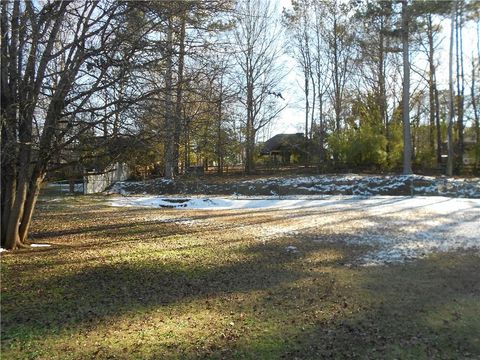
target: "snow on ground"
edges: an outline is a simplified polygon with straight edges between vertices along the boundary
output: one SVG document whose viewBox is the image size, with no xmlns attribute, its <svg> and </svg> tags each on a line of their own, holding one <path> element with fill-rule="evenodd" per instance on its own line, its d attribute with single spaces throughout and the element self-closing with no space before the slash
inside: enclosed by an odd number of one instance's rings
<svg viewBox="0 0 480 360">
<path fill-rule="evenodd" d="M 176 208 L 206 210 L 260 209 L 293 209 L 311 207 L 320 207 L 333 204 L 337 206 L 353 205 L 371 207 L 378 209 L 388 208 L 393 211 L 415 208 L 423 208 L 447 213 L 471 208 L 480 207 L 480 200 L 473 199 L 437 197 L 380 196 L 367 197 L 353 196 L 322 196 L 310 197 L 302 196 L 264 197 L 260 196 L 252 197 L 211 197 L 207 198 L 195 197 L 188 197 L 132 196 L 112 199 L 111 206 L 126 206 Z"/>
<path fill-rule="evenodd" d="M 132 206 L 175 209 L 182 210 L 202 210 L 206 211 L 225 210 L 232 211 L 233 216 L 237 210 L 250 210 L 252 216 L 266 214 L 269 220 L 252 224 L 238 223 L 239 229 L 262 241 L 281 236 L 295 238 L 300 237 L 319 242 L 339 242 L 354 246 L 366 246 L 369 250 L 355 262 L 362 265 L 378 265 L 388 263 L 396 263 L 425 257 L 432 253 L 469 250 L 480 254 L 480 199 L 453 198 L 433 196 L 412 197 L 402 196 L 375 196 L 369 197 L 347 196 L 327 196 L 307 197 L 296 196 L 268 198 L 264 197 L 229 197 L 191 198 L 143 196 L 145 197 L 126 197 L 113 199 L 111 206 Z M 204 226 L 205 220 L 197 220 L 192 217 L 177 220 L 188 226 Z M 215 225 L 214 214 L 210 224 Z M 165 219 L 164 221 L 178 221 Z"/>
<path fill-rule="evenodd" d="M 51 247 L 51 245 L 49 244 L 40 243 L 38 244 L 32 244 L 29 246 L 34 247 Z M 2 248 L 0 248 L 0 253 L 2 252 L 6 252 L 9 250 Z"/>
<path fill-rule="evenodd" d="M 275 199 L 262 197 L 238 198 L 218 198 L 214 197 L 208 198 L 187 198 L 165 197 L 147 196 L 149 197 L 127 197 L 115 199 L 111 204 L 113 206 L 128 206 L 151 207 L 178 208 L 204 210 L 223 210 L 246 209 L 293 209 L 314 206 L 324 205 L 333 200 L 323 199 L 325 200 L 315 200 L 290 197 L 286 198 L 279 198 Z"/>
</svg>

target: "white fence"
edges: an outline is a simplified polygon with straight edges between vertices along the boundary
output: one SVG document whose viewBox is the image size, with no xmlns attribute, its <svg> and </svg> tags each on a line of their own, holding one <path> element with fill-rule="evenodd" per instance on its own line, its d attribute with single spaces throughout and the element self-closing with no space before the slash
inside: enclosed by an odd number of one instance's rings
<svg viewBox="0 0 480 360">
<path fill-rule="evenodd" d="M 116 182 L 121 181 L 127 180 L 130 176 L 130 170 L 127 164 L 121 163 L 116 163 L 109 166 L 104 172 L 87 175 L 84 176 L 84 194 L 92 194 L 99 193 L 103 191 Z"/>
</svg>

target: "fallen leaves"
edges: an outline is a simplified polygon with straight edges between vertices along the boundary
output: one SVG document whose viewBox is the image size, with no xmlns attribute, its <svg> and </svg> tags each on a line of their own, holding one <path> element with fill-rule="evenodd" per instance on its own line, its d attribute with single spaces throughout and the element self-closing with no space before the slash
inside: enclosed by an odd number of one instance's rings
<svg viewBox="0 0 480 360">
<path fill-rule="evenodd" d="M 257 233 L 286 222 L 291 227 L 301 218 L 301 212 L 263 212 L 252 216 L 250 212 L 226 211 L 213 214 L 194 210 L 186 216 L 168 209 L 111 209 L 100 202 L 70 198 L 69 202 L 42 207 L 34 220 L 33 234 L 54 246 L 45 252 L 30 251 L 7 254 L 2 260 L 2 351 L 5 358 L 21 358 L 28 354 L 38 358 L 216 358 L 390 358 L 466 354 L 472 357 L 480 353 L 474 334 L 479 332 L 478 318 L 480 289 L 478 285 L 479 257 L 450 255 L 428 259 L 406 265 L 381 268 L 347 267 L 343 265 L 370 249 L 350 246 L 338 239 L 351 233 L 347 217 L 336 215 L 339 221 L 291 234 L 277 233 L 264 243 L 256 240 Z M 298 251 L 294 256 L 286 251 L 289 246 Z"/>
</svg>

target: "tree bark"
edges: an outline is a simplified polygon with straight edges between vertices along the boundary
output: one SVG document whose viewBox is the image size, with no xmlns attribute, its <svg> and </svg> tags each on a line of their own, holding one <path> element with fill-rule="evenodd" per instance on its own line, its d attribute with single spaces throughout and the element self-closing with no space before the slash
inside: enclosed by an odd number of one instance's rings
<svg viewBox="0 0 480 360">
<path fill-rule="evenodd" d="M 25 207 L 20 226 L 19 231 L 19 237 L 21 243 L 25 243 L 27 239 L 34 211 L 38 198 L 43 180 L 46 174 L 44 171 L 43 173 L 39 174 L 34 174 L 30 182 L 29 187 L 29 191 L 27 195 L 25 203 Z"/>
<path fill-rule="evenodd" d="M 179 174 L 180 144 L 180 138 L 182 119 L 183 93 L 184 69 L 185 48 L 186 14 L 186 9 L 181 15 L 181 19 L 179 39 L 178 73 L 177 78 L 176 100 L 175 111 L 174 138 L 174 153 L 173 157 L 174 161 L 174 170 L 175 174 Z"/>
<path fill-rule="evenodd" d="M 219 90 L 219 97 L 217 101 L 217 164 L 217 170 L 218 174 L 222 174 L 224 165 L 224 152 L 223 148 L 224 148 L 222 132 L 222 127 L 223 113 L 222 109 L 223 105 L 223 73 L 219 76 L 221 77 L 218 92 Z"/>
<path fill-rule="evenodd" d="M 404 147 L 403 154 L 404 155 L 403 162 L 403 174 L 412 174 L 412 147 L 410 123 L 410 118 L 409 114 L 410 110 L 409 102 L 410 92 L 410 73 L 409 50 L 409 23 L 408 4 L 407 0 L 402 0 L 402 40 L 403 62 L 403 94 L 402 98 L 403 128 Z"/>
<path fill-rule="evenodd" d="M 480 164 L 480 122 L 477 104 L 475 89 L 475 82 L 476 78 L 475 73 L 476 73 L 475 68 L 475 62 L 472 57 L 472 72 L 471 91 L 472 105 L 474 117 L 475 131 L 476 138 L 475 155 L 475 170 L 478 171 Z"/>
<path fill-rule="evenodd" d="M 166 129 L 165 138 L 165 161 L 164 176 L 169 179 L 173 179 L 175 172 L 174 158 L 175 154 L 175 144 L 173 135 L 175 128 L 174 121 L 175 123 L 175 115 L 173 112 L 173 104 L 172 100 L 173 94 L 173 21 L 171 13 L 168 18 L 167 39 L 166 69 L 165 78 L 165 110 L 164 115 L 166 124 L 165 129 Z"/>
<path fill-rule="evenodd" d="M 254 133 L 253 97 L 253 85 L 251 81 L 248 81 L 247 88 L 247 112 L 246 135 L 246 165 L 245 169 L 247 174 L 252 174 L 254 171 L 254 146 L 255 140 Z"/>
<path fill-rule="evenodd" d="M 338 34 L 337 15 L 334 13 L 333 32 L 334 37 L 333 42 L 333 70 L 334 100 L 335 122 L 335 130 L 338 134 L 340 132 L 341 124 L 341 98 L 339 66 L 338 51 Z"/>
<path fill-rule="evenodd" d="M 443 145 L 442 138 L 441 123 L 440 114 L 439 93 L 438 89 L 436 87 L 435 89 L 435 117 L 436 131 L 437 153 L 437 164 L 440 168 L 440 166 L 442 162 L 442 143 Z"/>
<path fill-rule="evenodd" d="M 9 249 L 24 247 L 31 214 L 25 220 L 29 223 L 23 223 L 26 208 L 33 213 L 33 209 L 27 201 L 27 196 L 30 190 L 32 137 L 34 112 L 36 107 L 40 90 L 45 77 L 48 62 L 67 7 L 68 2 L 56 3 L 52 5 L 55 11 L 49 19 L 50 30 L 40 56 L 37 50 L 41 35 L 38 30 L 38 24 L 32 22 L 32 30 L 30 46 L 30 53 L 22 80 L 19 72 L 22 68 L 21 57 L 19 53 L 18 34 L 18 18 L 20 13 L 19 2 L 14 2 L 12 17 L 12 37 L 10 41 L 10 51 L 8 60 L 2 57 L 2 74 L 5 72 L 3 66 L 8 66 L 9 97 L 7 101 L 7 111 L 2 111 L 2 120 L 17 132 L 14 137 L 8 138 L 8 142 L 2 145 L 2 152 L 8 148 L 13 150 L 8 159 L 18 165 L 18 169 L 14 169 L 11 182 L 7 181 L 6 189 L 7 193 L 2 202 L 2 245 Z M 60 82 L 53 96 L 48 108 L 38 154 L 39 161 L 46 159 L 45 138 L 49 136 L 48 147 L 54 134 L 59 114 L 63 109 L 63 104 L 66 94 L 64 90 L 70 86 L 74 78 L 66 77 L 64 72 L 64 76 Z M 32 3 L 26 3 L 27 11 L 32 12 Z M 60 93 L 62 106 L 58 107 L 58 97 Z M 19 230 L 22 226 L 26 229 L 23 233 Z M 14 125 L 18 123 L 18 131 Z M 2 47 L 8 45 L 2 42 Z M 2 33 L 2 40 L 6 40 Z M 2 55 L 6 54 L 2 48 Z M 78 52 L 79 57 L 83 52 Z"/>
<path fill-rule="evenodd" d="M 450 37 L 449 60 L 449 108 L 448 117 L 447 140 L 448 155 L 446 173 L 449 177 L 453 175 L 454 156 L 453 141 L 453 130 L 454 108 L 454 97 L 453 74 L 453 54 L 454 34 L 455 22 L 456 6 L 456 2 L 454 2 L 454 8 L 452 12 L 451 19 L 451 32 Z"/>
<path fill-rule="evenodd" d="M 435 139 L 434 135 L 435 129 L 435 92 L 436 88 L 435 77 L 434 50 L 433 32 L 432 15 L 428 13 L 427 18 L 427 33 L 429 49 L 428 55 L 429 69 L 429 148 L 432 155 L 435 153 Z M 439 159 L 438 155 L 440 148 L 441 144 L 437 143 L 437 165 L 439 165 L 438 159 Z"/>
<path fill-rule="evenodd" d="M 385 59 L 384 30 L 385 28 L 383 16 L 382 16 L 380 29 L 379 34 L 379 40 L 378 63 L 378 82 L 379 86 L 378 103 L 382 120 L 382 122 L 384 125 L 386 142 L 386 146 L 385 150 L 388 158 L 390 151 L 390 146 L 389 123 L 387 113 L 387 101 L 385 79 Z"/>
<path fill-rule="evenodd" d="M 462 30 L 463 26 L 462 13 L 463 12 L 462 5 L 462 1 L 456 2 L 456 24 L 455 28 L 456 50 L 456 67 L 457 89 L 457 96 L 456 100 L 457 112 L 457 140 L 456 149 L 457 156 L 456 167 L 458 172 L 462 172 L 464 149 L 464 75 L 463 52 L 463 41 Z"/>
</svg>

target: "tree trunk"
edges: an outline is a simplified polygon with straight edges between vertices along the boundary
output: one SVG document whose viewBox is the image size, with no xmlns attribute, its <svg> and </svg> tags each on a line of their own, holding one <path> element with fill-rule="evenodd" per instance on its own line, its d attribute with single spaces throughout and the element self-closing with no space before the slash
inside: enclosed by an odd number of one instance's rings
<svg viewBox="0 0 480 360">
<path fill-rule="evenodd" d="M 462 30 L 463 26 L 462 13 L 462 3 L 461 1 L 456 4 L 456 24 L 455 28 L 456 38 L 456 60 L 457 96 L 456 100 L 457 110 L 457 142 L 456 146 L 457 158 L 456 165 L 458 173 L 462 171 L 463 164 L 464 142 L 464 75 L 463 52 L 463 41 Z"/>
<path fill-rule="evenodd" d="M 311 141 L 313 138 L 313 132 L 315 125 L 315 117 L 316 97 L 316 86 L 312 70 L 310 73 L 311 74 L 312 92 L 312 97 L 311 116 L 309 138 Z"/>
<path fill-rule="evenodd" d="M 341 123 L 341 102 L 340 95 L 341 97 L 340 86 L 339 61 L 338 58 L 338 32 L 337 19 L 335 14 L 333 28 L 333 33 L 334 39 L 333 43 L 334 77 L 333 81 L 334 89 L 334 100 L 335 122 L 335 130 L 338 134 L 340 131 Z M 339 155 L 334 155 L 337 157 Z"/>
<path fill-rule="evenodd" d="M 437 151 L 437 165 L 440 166 L 442 162 L 442 137 L 441 126 L 440 111 L 439 96 L 439 92 L 437 88 L 435 88 L 435 119 L 436 129 Z"/>
<path fill-rule="evenodd" d="M 453 149 L 453 132 L 454 106 L 454 100 L 453 77 L 453 54 L 454 32 L 455 23 L 456 5 L 456 1 L 453 9 L 451 17 L 451 32 L 450 37 L 449 60 L 449 109 L 448 120 L 447 139 L 448 155 L 446 173 L 449 177 L 453 175 L 454 150 Z"/>
<path fill-rule="evenodd" d="M 19 236 L 22 243 L 26 242 L 33 214 L 40 191 L 43 180 L 46 175 L 44 171 L 43 173 L 34 175 L 30 182 L 29 191 L 26 198 L 25 207 L 19 230 Z"/>
<path fill-rule="evenodd" d="M 480 164 L 480 122 L 475 91 L 475 62 L 472 57 L 472 70 L 471 93 L 473 111 L 475 128 L 476 141 L 475 152 L 475 170 L 478 171 Z"/>
<path fill-rule="evenodd" d="M 319 148 L 320 154 L 320 160 L 321 162 L 325 160 L 324 142 L 324 128 L 323 107 L 323 97 L 320 93 L 319 98 L 319 144 L 320 150 Z"/>
<path fill-rule="evenodd" d="M 2 177 L 1 186 L 1 245 L 6 248 L 6 239 L 10 215 L 12 213 L 15 200 L 16 190 L 17 158 L 17 137 L 18 131 L 16 122 L 18 107 L 17 91 L 18 85 L 18 74 L 16 66 L 17 59 L 18 21 L 19 2 L 15 2 L 11 22 L 11 39 L 8 38 L 9 34 L 7 10 L 8 2 L 4 1 L 2 5 L 1 38 L 1 117 L 0 125 L 1 129 L 1 173 Z M 12 45 L 9 47 L 9 40 Z"/>
<path fill-rule="evenodd" d="M 254 171 L 254 145 L 255 141 L 254 132 L 254 127 L 253 90 L 253 80 L 251 80 L 251 67 L 249 72 L 247 82 L 247 112 L 246 135 L 246 163 L 245 170 L 247 174 L 252 174 Z"/>
<path fill-rule="evenodd" d="M 17 171 L 16 162 L 16 157 L 17 150 L 15 145 L 16 131 L 14 119 L 10 116 L 4 116 L 4 109 L 2 109 L 2 122 L 5 122 L 2 129 L 1 158 L 1 174 L 2 176 L 1 187 L 1 243 L 2 247 L 6 247 L 5 242 L 9 219 L 15 199 L 16 193 L 16 175 Z M 6 102 L 2 101 L 2 106 L 6 104 Z"/>
<path fill-rule="evenodd" d="M 379 40 L 378 65 L 378 80 L 379 86 L 378 103 L 380 111 L 382 122 L 384 125 L 386 141 L 386 146 L 385 150 L 388 158 L 390 152 L 389 139 L 389 126 L 387 114 L 387 101 L 385 81 L 385 57 L 384 34 L 384 22 L 382 16 Z"/>
<path fill-rule="evenodd" d="M 181 24 L 179 40 L 178 74 L 176 96 L 175 116 L 174 133 L 174 153 L 173 157 L 174 161 L 174 168 L 175 174 L 179 174 L 179 166 L 178 168 L 180 158 L 179 154 L 180 144 L 180 138 L 182 119 L 183 93 L 184 62 L 185 54 L 185 40 L 186 18 L 186 11 L 181 16 Z"/>
<path fill-rule="evenodd" d="M 428 54 L 429 68 L 429 134 L 429 147 L 432 157 L 435 152 L 435 140 L 434 136 L 435 126 L 435 91 L 436 87 L 435 80 L 434 48 L 433 35 L 432 14 L 427 14 L 427 31 L 429 50 Z M 437 148 L 439 148 L 441 144 L 437 144 Z M 437 156 L 437 165 L 439 165 L 438 160 Z"/>
<path fill-rule="evenodd" d="M 403 174 L 412 174 L 412 150 L 411 139 L 410 118 L 409 114 L 410 110 L 409 104 L 410 90 L 410 74 L 409 51 L 409 23 L 408 4 L 407 0 L 402 0 L 402 39 L 403 61 L 403 72 L 404 76 L 403 83 L 403 94 L 402 98 L 403 112 L 403 131 L 404 145 L 403 156 L 404 154 L 403 163 Z"/>
<path fill-rule="evenodd" d="M 187 172 L 190 167 L 190 121 L 186 119 L 185 118 L 184 135 L 184 164 L 185 172 Z"/>
<path fill-rule="evenodd" d="M 170 15 L 168 20 L 167 39 L 166 69 L 165 80 L 165 120 L 166 124 L 165 143 L 165 167 L 164 176 L 171 180 L 174 176 L 175 167 L 174 163 L 175 145 L 173 134 L 174 134 L 174 129 L 175 115 L 173 112 L 173 104 L 172 102 L 173 88 L 173 32 L 172 15 Z"/>
<path fill-rule="evenodd" d="M 305 157 L 304 162 L 305 160 L 305 166 L 308 166 L 309 161 L 308 150 L 308 144 L 309 114 L 310 107 L 309 102 L 309 78 L 308 71 L 305 67 L 304 72 L 304 82 L 305 104 L 305 136 L 304 145 Z"/>
<path fill-rule="evenodd" d="M 218 165 L 217 170 L 218 174 L 223 174 L 223 148 L 222 125 L 222 121 L 223 113 L 222 115 L 223 97 L 223 77 L 220 82 L 219 93 L 219 98 L 217 104 L 217 159 Z"/>
</svg>

